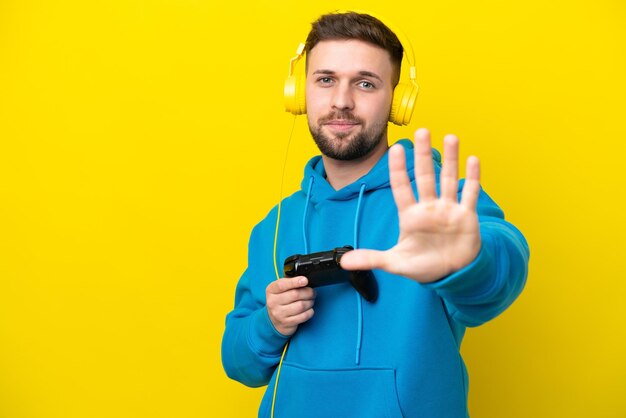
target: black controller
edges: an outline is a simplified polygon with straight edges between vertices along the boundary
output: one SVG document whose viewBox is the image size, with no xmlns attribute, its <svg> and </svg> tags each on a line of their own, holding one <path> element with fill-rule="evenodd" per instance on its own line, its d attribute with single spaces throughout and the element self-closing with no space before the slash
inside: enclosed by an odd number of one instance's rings
<svg viewBox="0 0 626 418">
<path fill-rule="evenodd" d="M 296 254 L 285 259 L 284 266 L 284 272 L 286 277 L 306 276 L 309 282 L 308 286 L 315 287 L 335 284 L 345 282 L 350 282 L 355 289 L 369 302 L 373 302 L 377 299 L 378 293 L 378 288 L 377 283 L 373 274 L 370 270 L 364 271 L 352 271 L 344 270 L 340 265 L 340 260 L 343 255 L 349 251 L 353 250 L 352 246 L 337 247 L 333 250 L 305 255 Z"/>
</svg>

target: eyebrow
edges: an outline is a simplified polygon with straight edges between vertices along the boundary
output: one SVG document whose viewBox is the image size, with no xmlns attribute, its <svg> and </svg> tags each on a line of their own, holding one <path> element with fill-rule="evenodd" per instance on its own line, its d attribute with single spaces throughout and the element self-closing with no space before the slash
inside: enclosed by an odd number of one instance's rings
<svg viewBox="0 0 626 418">
<path fill-rule="evenodd" d="M 368 71 L 363 70 L 358 73 L 361 76 L 376 78 L 377 79 L 382 83 L 383 81 L 380 76 L 379 76 L 375 73 Z M 332 75 L 336 74 L 336 72 L 332 70 L 322 69 L 313 72 L 313 74 L 317 74 Z"/>
</svg>

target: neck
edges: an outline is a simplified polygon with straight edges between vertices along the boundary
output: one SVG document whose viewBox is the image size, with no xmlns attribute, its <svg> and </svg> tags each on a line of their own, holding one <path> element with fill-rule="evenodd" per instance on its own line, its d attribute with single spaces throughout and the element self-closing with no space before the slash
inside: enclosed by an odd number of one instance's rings
<svg viewBox="0 0 626 418">
<path fill-rule="evenodd" d="M 324 166 L 326 172 L 327 180 L 334 189 L 338 190 L 352 183 L 369 172 L 386 152 L 388 148 L 387 141 L 385 137 L 369 154 L 357 159 L 346 161 L 338 160 L 322 155 Z"/>
</svg>

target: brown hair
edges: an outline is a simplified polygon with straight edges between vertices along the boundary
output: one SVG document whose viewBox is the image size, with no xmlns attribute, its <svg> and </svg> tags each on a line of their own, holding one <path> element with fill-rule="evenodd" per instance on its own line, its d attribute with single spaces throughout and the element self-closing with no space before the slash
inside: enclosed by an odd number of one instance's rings
<svg viewBox="0 0 626 418">
<path fill-rule="evenodd" d="M 344 13 L 331 13 L 320 16 L 316 21 L 312 23 L 312 28 L 307 37 L 305 45 L 305 49 L 308 63 L 308 55 L 313 48 L 321 41 L 333 40 L 347 40 L 354 39 L 363 41 L 379 47 L 385 50 L 389 53 L 394 71 L 394 85 L 398 83 L 403 52 L 403 48 L 397 36 L 382 22 L 378 19 L 367 14 L 352 12 Z"/>
</svg>

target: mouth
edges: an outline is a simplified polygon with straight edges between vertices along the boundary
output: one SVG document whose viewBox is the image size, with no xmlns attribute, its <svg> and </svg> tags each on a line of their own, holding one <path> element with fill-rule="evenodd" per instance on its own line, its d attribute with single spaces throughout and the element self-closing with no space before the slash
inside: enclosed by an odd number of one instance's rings
<svg viewBox="0 0 626 418">
<path fill-rule="evenodd" d="M 358 122 L 342 119 L 334 119 L 336 120 L 331 120 L 324 123 L 323 125 L 328 127 L 333 130 L 338 131 L 346 131 L 350 130 L 359 125 Z"/>
</svg>

